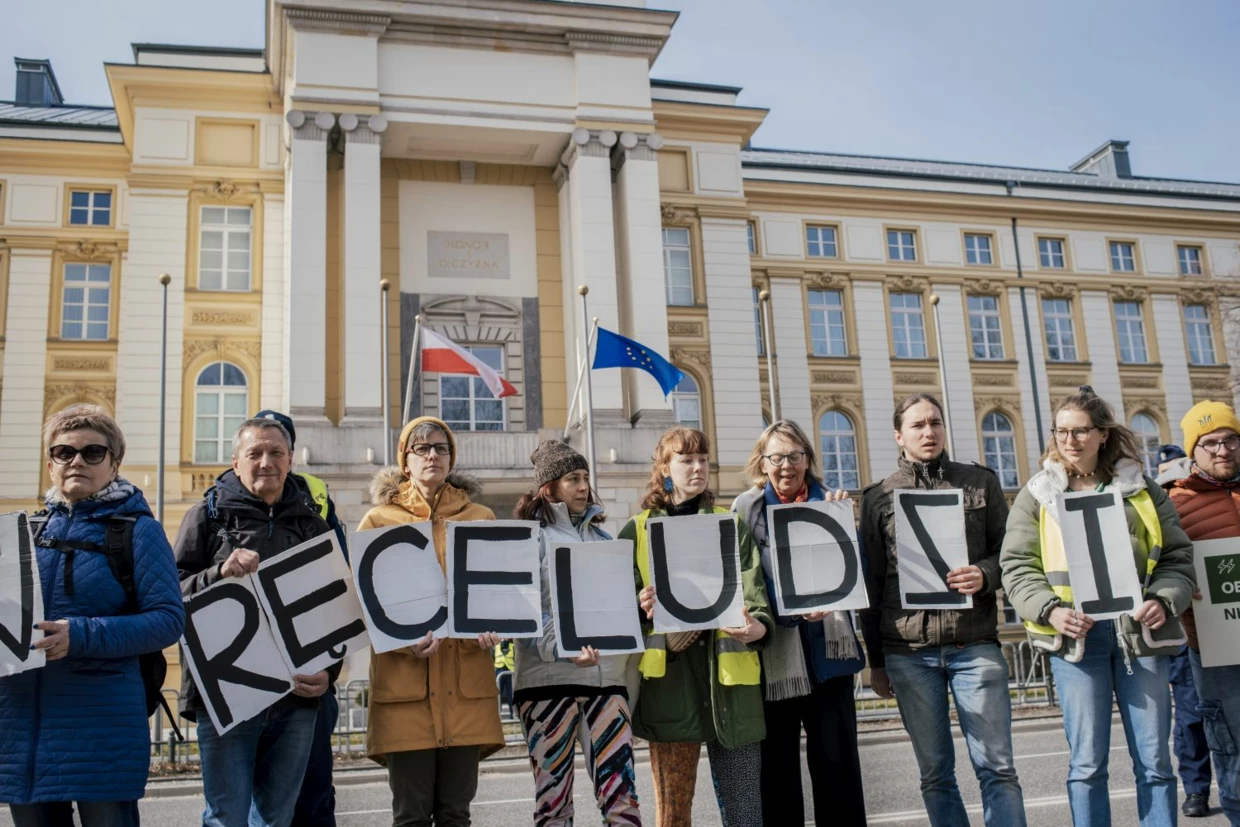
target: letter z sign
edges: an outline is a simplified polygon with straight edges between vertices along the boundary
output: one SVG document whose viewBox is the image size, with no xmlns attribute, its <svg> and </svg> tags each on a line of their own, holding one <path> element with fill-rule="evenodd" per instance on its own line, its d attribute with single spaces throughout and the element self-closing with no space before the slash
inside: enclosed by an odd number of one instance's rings
<svg viewBox="0 0 1240 827">
<path fill-rule="evenodd" d="M 898 574 L 902 609 L 960 609 L 972 607 L 972 598 L 947 587 L 947 575 L 951 570 L 969 565 L 963 505 L 963 491 L 959 489 L 895 490 L 894 497 Z"/>
</svg>

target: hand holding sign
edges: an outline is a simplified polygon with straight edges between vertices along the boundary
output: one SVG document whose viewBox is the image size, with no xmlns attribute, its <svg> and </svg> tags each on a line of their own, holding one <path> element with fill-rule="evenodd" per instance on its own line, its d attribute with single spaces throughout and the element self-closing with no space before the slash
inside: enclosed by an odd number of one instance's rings
<svg viewBox="0 0 1240 827">
<path fill-rule="evenodd" d="M 220 566 L 220 576 L 226 578 L 232 577 L 237 578 L 256 572 L 260 562 L 259 553 L 246 549 L 235 549 Z"/>
<path fill-rule="evenodd" d="M 293 694 L 309 698 L 319 697 L 325 693 L 329 686 L 329 677 L 327 671 L 321 671 L 311 675 L 293 675 L 294 683 Z"/>
<path fill-rule="evenodd" d="M 37 629 L 42 631 L 46 634 L 42 639 L 33 644 L 33 648 L 44 653 L 48 662 L 63 658 L 68 654 L 70 643 L 70 632 L 69 621 L 65 619 L 54 621 L 42 621 L 34 625 Z"/>
<path fill-rule="evenodd" d="M 1133 614 L 1133 618 L 1147 627 L 1152 631 L 1164 626 L 1166 619 L 1166 613 L 1161 601 L 1151 599 L 1144 602 Z"/>
<path fill-rule="evenodd" d="M 417 657 L 424 659 L 431 657 L 437 650 L 442 639 L 435 637 L 432 632 L 428 632 L 425 636 L 410 646 L 412 653 Z"/>
<path fill-rule="evenodd" d="M 1064 636 L 1074 639 L 1083 639 L 1094 624 L 1094 619 L 1074 609 L 1058 606 L 1051 611 L 1049 618 L 1051 625 Z"/>
<path fill-rule="evenodd" d="M 752 617 L 746 607 L 742 607 L 742 611 L 745 625 L 740 627 L 722 629 L 723 632 L 739 642 L 748 645 L 762 639 L 766 633 L 766 628 L 763 624 Z"/>
<path fill-rule="evenodd" d="M 964 595 L 972 595 L 980 592 L 984 585 L 984 576 L 980 568 L 975 565 L 969 565 L 949 571 L 946 580 L 948 587 Z"/>
</svg>

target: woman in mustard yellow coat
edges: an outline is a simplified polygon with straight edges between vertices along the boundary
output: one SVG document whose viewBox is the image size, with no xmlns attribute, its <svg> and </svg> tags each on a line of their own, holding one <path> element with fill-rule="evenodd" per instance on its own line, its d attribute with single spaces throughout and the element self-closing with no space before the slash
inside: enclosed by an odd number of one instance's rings
<svg viewBox="0 0 1240 827">
<path fill-rule="evenodd" d="M 368 711 L 368 755 L 388 767 L 393 799 L 393 826 L 434 824 L 440 827 L 470 824 L 469 806 L 476 792 L 479 760 L 503 747 L 491 650 L 499 639 L 493 634 L 482 634 L 475 640 L 435 639 L 429 635 L 412 646 L 372 657 Z M 363 518 L 358 531 L 406 523 L 432 521 L 434 546 L 442 567 L 445 563 L 448 521 L 495 520 L 492 510 L 471 501 L 481 490 L 475 479 L 452 471 L 456 460 L 455 440 L 449 427 L 439 419 L 423 417 L 408 422 L 399 438 L 398 467 L 386 468 L 377 474 L 370 489 L 375 506 Z"/>
</svg>

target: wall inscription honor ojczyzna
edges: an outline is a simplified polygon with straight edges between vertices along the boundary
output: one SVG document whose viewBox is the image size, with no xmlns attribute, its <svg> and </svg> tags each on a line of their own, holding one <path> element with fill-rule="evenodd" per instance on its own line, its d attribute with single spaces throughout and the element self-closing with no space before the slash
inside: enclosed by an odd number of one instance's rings
<svg viewBox="0 0 1240 827">
<path fill-rule="evenodd" d="M 509 235 L 504 233 L 488 233 L 428 231 L 428 276 L 434 278 L 440 277 L 451 278 L 472 277 L 506 279 L 510 276 Z"/>
</svg>

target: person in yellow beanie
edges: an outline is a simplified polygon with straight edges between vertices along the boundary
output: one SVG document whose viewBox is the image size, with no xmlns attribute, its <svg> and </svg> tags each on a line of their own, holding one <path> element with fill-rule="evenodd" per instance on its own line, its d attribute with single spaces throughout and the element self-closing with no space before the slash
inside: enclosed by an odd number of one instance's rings
<svg viewBox="0 0 1240 827">
<path fill-rule="evenodd" d="M 467 827 L 470 822 L 470 804 L 477 790 L 479 760 L 504 747 L 491 651 L 500 638 L 489 632 L 474 640 L 438 639 L 430 634 L 409 647 L 373 656 L 371 661 L 368 712 L 368 756 L 388 768 L 393 800 L 393 824 L 434 824 L 443 827 Z M 448 425 L 435 417 L 419 417 L 406 424 L 399 437 L 398 466 L 382 469 L 370 485 L 374 506 L 361 521 L 358 531 L 407 523 L 431 521 L 434 548 L 442 568 L 445 564 L 448 521 L 495 520 L 492 510 L 472 501 L 482 492 L 477 480 L 454 470 L 457 458 L 455 438 Z"/>
<path fill-rule="evenodd" d="M 1204 401 L 1191 408 L 1181 422 L 1188 459 L 1185 474 L 1164 483 L 1189 538 L 1194 541 L 1240 537 L 1240 424 L 1232 407 L 1221 402 Z M 1184 612 L 1183 620 L 1188 639 L 1188 658 L 1208 741 L 1212 749 L 1221 805 L 1231 824 L 1240 827 L 1240 757 L 1234 748 L 1240 737 L 1240 665 L 1203 667 L 1199 650 L 1193 611 Z M 1186 815 L 1204 815 L 1208 810 L 1208 790 L 1206 794 L 1193 796 L 1190 790 L 1182 809 Z M 1207 764 L 1203 773 L 1208 782 L 1209 768 Z"/>
</svg>

